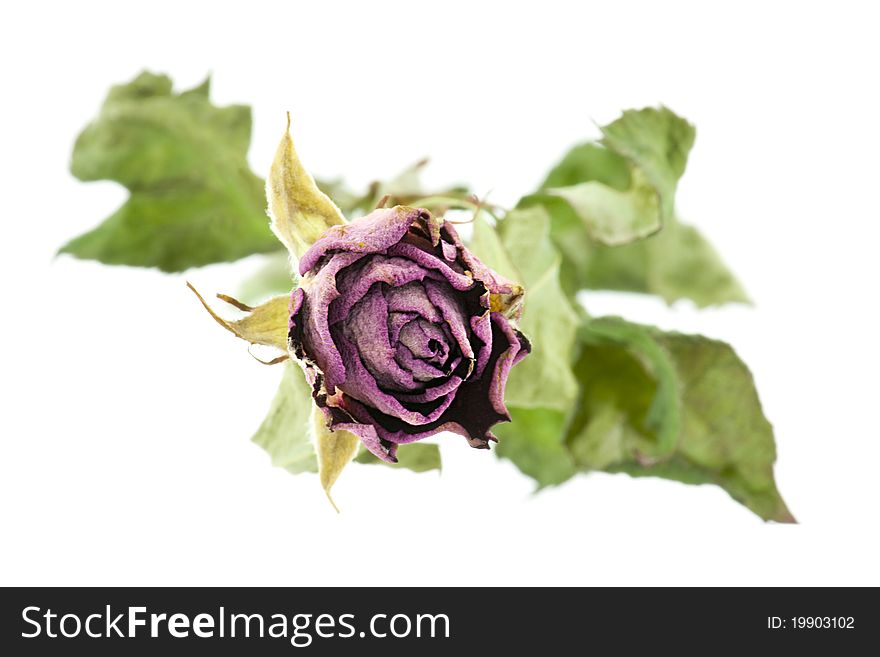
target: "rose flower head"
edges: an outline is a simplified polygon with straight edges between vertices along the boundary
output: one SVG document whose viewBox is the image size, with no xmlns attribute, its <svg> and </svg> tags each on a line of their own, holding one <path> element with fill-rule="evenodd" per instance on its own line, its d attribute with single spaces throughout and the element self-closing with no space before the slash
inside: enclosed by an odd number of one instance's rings
<svg viewBox="0 0 880 657">
<path fill-rule="evenodd" d="M 473 447 L 484 448 L 495 438 L 489 429 L 498 422 L 510 420 L 502 398 L 510 368 L 529 352 L 529 342 L 510 322 L 516 312 L 509 300 L 522 294 L 519 286 L 495 273 L 476 258 L 463 244 L 452 225 L 417 207 L 381 208 L 349 223 L 331 226 L 304 254 L 299 262 L 300 286 L 292 293 L 288 340 L 290 352 L 304 367 L 317 405 L 324 413 L 330 430 L 344 429 L 358 436 L 368 450 L 383 460 L 394 462 L 398 444 L 414 442 L 444 430 L 463 435 Z"/>
<path fill-rule="evenodd" d="M 466 248 L 452 224 L 424 208 L 401 205 L 385 209 L 384 204 L 364 216 L 348 221 L 300 163 L 288 130 L 281 141 L 266 184 L 271 227 L 288 250 L 299 280 L 290 294 L 276 296 L 253 308 L 221 293 L 218 297 L 246 314 L 239 320 L 224 319 L 192 288 L 213 318 L 225 328 L 253 345 L 265 345 L 281 352 L 266 364 L 295 360 L 306 374 L 298 389 L 285 388 L 291 408 L 311 405 L 308 431 L 322 485 L 328 494 L 343 468 L 356 456 L 362 445 L 380 460 L 396 463 L 398 447 L 446 431 L 462 434 L 473 447 L 486 448 L 495 440 L 490 428 L 497 423 L 511 420 L 503 400 L 509 370 L 531 350 L 528 340 L 516 329 L 524 293 L 522 286 L 497 274 Z"/>
</svg>

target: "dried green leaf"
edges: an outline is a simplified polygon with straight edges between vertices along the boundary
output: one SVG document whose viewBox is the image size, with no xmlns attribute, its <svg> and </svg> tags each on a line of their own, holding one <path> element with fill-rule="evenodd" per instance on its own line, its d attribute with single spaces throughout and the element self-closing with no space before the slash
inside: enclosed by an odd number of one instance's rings
<svg viewBox="0 0 880 657">
<path fill-rule="evenodd" d="M 776 487 L 772 471 L 776 455 L 772 426 L 764 416 L 751 374 L 729 345 L 700 336 L 663 332 L 654 328 L 629 323 L 619 318 L 602 318 L 589 321 L 580 333 L 583 345 L 575 370 L 582 387 L 580 406 L 569 428 L 566 444 L 578 468 L 630 473 L 634 476 L 658 476 L 695 484 L 714 483 L 764 519 L 785 522 L 794 521 Z"/>
<path fill-rule="evenodd" d="M 288 126 L 277 149 L 266 186 L 272 229 L 295 259 L 299 259 L 311 245 L 331 226 L 345 224 L 345 219 L 340 210 L 320 188 L 299 160 L 290 133 L 288 116 Z"/>
<path fill-rule="evenodd" d="M 311 437 L 310 419 L 313 405 L 310 387 L 301 368 L 291 361 L 284 365 L 284 372 L 279 387 L 266 417 L 252 439 L 257 444 L 269 453 L 273 465 L 284 468 L 294 474 L 318 471 L 317 455 Z"/>
<path fill-rule="evenodd" d="M 685 170 L 687 155 L 694 138 L 694 127 L 665 108 L 625 112 L 622 118 L 603 128 L 603 142 L 582 144 L 573 148 L 548 175 L 539 192 L 521 199 L 520 207 L 543 205 L 551 215 L 551 236 L 563 256 L 561 278 L 565 291 L 572 296 L 580 289 L 606 289 L 657 294 L 670 303 L 682 298 L 690 298 L 699 306 L 748 301 L 740 285 L 709 244 L 695 229 L 680 222 L 672 210 L 677 180 Z M 620 193 L 633 189 L 632 170 L 634 162 L 659 193 L 663 208 L 663 229 L 631 244 L 608 246 L 592 238 L 578 212 L 562 197 L 549 194 L 546 190 L 562 187 L 576 189 L 586 183 L 601 185 Z"/>
<path fill-rule="evenodd" d="M 572 186 L 589 181 L 596 181 L 618 191 L 626 191 L 631 185 L 631 164 L 621 155 L 608 149 L 600 144 L 589 142 L 574 146 L 548 174 L 539 189 L 546 189 Z"/>
<path fill-rule="evenodd" d="M 643 241 L 614 250 L 597 244 L 590 252 L 587 268 L 594 287 L 632 291 L 652 291 L 669 303 L 684 298 L 690 299 L 699 307 L 728 303 L 750 303 L 749 298 L 740 284 L 723 262 L 715 250 L 695 228 L 681 223 L 674 217 L 668 221 L 661 232 Z"/>
<path fill-rule="evenodd" d="M 572 368 L 579 317 L 559 285 L 560 256 L 549 238 L 549 217 L 541 207 L 509 212 L 496 229 L 479 219 L 475 224 L 472 248 L 483 261 L 508 277 L 523 282 L 525 290 L 524 308 L 519 326 L 532 343 L 532 353 L 512 370 L 506 386 L 505 401 L 513 421 L 498 425 L 494 430 L 499 438 L 497 455 L 510 459 L 524 472 L 535 478 L 541 486 L 561 483 L 575 472 L 572 461 L 563 446 L 564 430 L 570 410 L 579 393 Z"/>
<path fill-rule="evenodd" d="M 524 206 L 538 201 L 551 214 L 553 240 L 563 255 L 561 279 L 567 293 L 573 295 L 580 289 L 613 290 L 656 294 L 670 304 L 681 299 L 690 299 L 699 307 L 730 303 L 749 303 L 749 299 L 741 285 L 723 262 L 715 250 L 695 228 L 682 223 L 674 216 L 668 220 L 661 231 L 635 243 L 613 247 L 597 243 L 589 238 L 573 210 L 561 200 L 548 197 L 534 196 L 524 200 Z"/>
<path fill-rule="evenodd" d="M 59 252 L 112 264 L 157 267 L 165 271 L 181 271 L 191 267 L 234 260 L 253 254 L 277 250 L 278 245 L 267 224 L 262 180 L 251 172 L 246 160 L 251 128 L 250 108 L 239 105 L 216 107 L 208 101 L 209 81 L 191 90 L 175 94 L 169 77 L 144 72 L 128 84 L 112 87 L 97 118 L 77 137 L 71 160 L 71 172 L 82 181 L 111 180 L 121 183 L 131 192 L 128 200 L 98 227 L 68 242 Z"/>
<path fill-rule="evenodd" d="M 630 174 L 631 184 L 628 190 L 620 191 L 595 181 L 584 182 L 568 187 L 547 189 L 545 193 L 565 199 L 581 219 L 590 238 L 598 242 L 609 245 L 627 244 L 657 232 L 661 227 L 660 199 L 656 189 L 638 168 L 632 167 Z"/>
<path fill-rule="evenodd" d="M 670 455 L 676 447 L 681 425 L 679 407 L 679 381 L 674 360 L 658 342 L 655 336 L 647 332 L 640 325 L 604 318 L 586 322 L 582 337 L 587 350 L 594 344 L 606 345 L 623 344 L 652 379 L 652 398 L 641 417 L 641 426 L 654 438 L 650 449 L 644 449 L 642 456 L 657 459 Z M 581 361 L 587 360 L 587 367 L 579 370 L 579 379 L 584 397 L 590 396 L 589 390 L 596 388 L 619 389 L 624 386 L 627 376 L 625 363 L 621 363 L 619 368 L 593 368 L 589 363 L 591 354 L 581 354 Z M 607 377 L 608 369 L 613 369 L 616 385 L 605 387 L 606 379 L 590 380 L 590 376 L 598 372 Z M 634 385 L 629 392 L 631 396 L 622 402 L 630 404 L 638 397 Z M 640 375 L 634 372 L 629 374 L 630 384 L 639 381 Z M 602 392 L 598 389 L 596 397 L 601 398 Z M 607 351 L 599 357 L 609 357 Z M 587 385 L 586 381 L 596 385 Z"/>
<path fill-rule="evenodd" d="M 510 256 L 507 251 L 496 228 L 485 219 L 482 214 L 478 214 L 472 223 L 473 232 L 469 248 L 488 266 L 503 276 L 511 280 L 520 280 L 520 273 L 511 261 Z"/>
<path fill-rule="evenodd" d="M 502 294 L 493 292 L 490 296 L 490 307 L 493 312 L 500 312 L 513 321 L 518 322 L 522 313 L 524 290 L 521 284 L 516 281 L 521 281 L 520 274 L 512 263 L 508 254 L 495 227 L 483 218 L 483 213 L 477 210 L 472 223 L 473 227 L 473 234 L 471 240 L 471 250 L 479 256 L 483 262 L 495 271 L 512 281 L 517 282 L 512 292 Z"/>
<path fill-rule="evenodd" d="M 495 451 L 499 457 L 508 459 L 515 464 L 520 471 L 536 480 L 539 489 L 548 486 L 560 484 L 572 477 L 577 471 L 574 461 L 564 443 L 565 432 L 569 413 L 552 408 L 535 408 L 508 406 L 511 417 L 511 423 L 498 425 L 494 431 L 500 439 Z"/>
<path fill-rule="evenodd" d="M 552 408 L 567 411 L 577 395 L 577 385 L 571 367 L 579 318 L 559 285 L 560 256 L 549 238 L 549 217 L 541 207 L 525 210 L 516 210 L 509 213 L 499 227 L 501 240 L 511 263 L 515 263 L 525 290 L 524 308 L 519 327 L 532 343 L 532 353 L 511 371 L 506 389 L 505 398 L 508 405 L 523 408 Z"/>
<path fill-rule="evenodd" d="M 675 396 L 662 395 L 654 369 L 669 375 L 671 365 L 660 357 L 653 362 L 630 350 L 629 346 L 602 341 L 597 344 L 586 342 L 583 346 L 575 369 L 581 388 L 581 398 L 568 431 L 567 445 L 578 467 L 587 470 L 601 470 L 628 460 L 656 460 L 670 455 L 669 439 L 671 435 L 673 451 L 678 438 L 676 418 L 680 412 L 677 390 L 673 391 Z M 659 434 L 666 437 L 667 444 L 661 446 Z"/>
<path fill-rule="evenodd" d="M 676 186 L 685 170 L 688 155 L 695 141 L 695 127 L 665 107 L 656 108 L 646 108 L 638 110 L 626 110 L 619 119 L 601 128 L 603 135 L 602 143 L 610 150 L 622 156 L 634 164 L 656 190 L 661 202 L 661 222 L 672 216 Z"/>
<path fill-rule="evenodd" d="M 618 120 L 602 128 L 604 149 L 597 145 L 582 145 L 573 150 L 548 177 L 543 187 L 546 194 L 564 199 L 579 217 L 592 240 L 612 246 L 630 243 L 657 232 L 673 213 L 675 190 L 694 140 L 695 132 L 691 125 L 664 107 L 625 111 Z M 566 186 L 555 186 L 560 180 L 565 180 Z"/>
</svg>

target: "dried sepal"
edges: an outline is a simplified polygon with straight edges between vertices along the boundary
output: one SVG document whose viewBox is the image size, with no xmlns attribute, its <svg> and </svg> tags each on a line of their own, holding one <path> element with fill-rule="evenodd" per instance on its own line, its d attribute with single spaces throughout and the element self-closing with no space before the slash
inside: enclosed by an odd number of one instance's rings
<svg viewBox="0 0 880 657">
<path fill-rule="evenodd" d="M 342 213 L 329 197 L 320 190 L 312 177 L 299 160 L 290 133 L 290 122 L 288 114 L 288 126 L 277 150 L 266 185 L 269 212 L 272 229 L 296 261 L 330 226 L 346 224 Z"/>
<path fill-rule="evenodd" d="M 342 429 L 332 430 L 327 426 L 327 416 L 315 406 L 312 411 L 312 425 L 315 449 L 317 455 L 319 476 L 320 482 L 330 502 L 338 513 L 339 510 L 332 498 L 331 493 L 332 487 L 345 467 L 354 459 L 360 447 L 360 439 L 355 435 Z"/>
<path fill-rule="evenodd" d="M 514 283 L 511 292 L 507 293 L 490 294 L 490 308 L 491 312 L 499 312 L 512 321 L 516 321 L 520 319 L 523 311 L 523 303 L 525 291 L 521 285 Z"/>
<path fill-rule="evenodd" d="M 207 311 L 215 321 L 231 333 L 253 345 L 262 345 L 272 347 L 282 352 L 279 356 L 268 361 L 257 359 L 266 364 L 276 364 L 287 360 L 287 328 L 289 308 L 289 295 L 280 295 L 272 298 L 256 307 L 248 306 L 227 295 L 217 294 L 217 298 L 247 314 L 243 318 L 235 320 L 224 319 L 213 310 L 191 283 L 187 282 L 187 286 L 192 290 Z"/>
</svg>

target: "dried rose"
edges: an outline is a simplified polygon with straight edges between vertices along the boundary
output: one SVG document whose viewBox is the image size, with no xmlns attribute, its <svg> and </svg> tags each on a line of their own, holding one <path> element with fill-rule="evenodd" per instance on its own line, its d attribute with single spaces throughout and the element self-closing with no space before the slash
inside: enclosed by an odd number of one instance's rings
<svg viewBox="0 0 880 657">
<path fill-rule="evenodd" d="M 303 365 L 313 389 L 313 399 L 324 412 L 330 430 L 346 430 L 358 436 L 368 450 L 383 460 L 394 462 L 397 445 L 416 441 L 445 430 L 463 435 L 473 447 L 484 448 L 495 439 L 490 430 L 495 423 L 510 420 L 502 395 L 510 368 L 530 351 L 529 343 L 501 309 L 522 290 L 484 265 L 463 245 L 452 225 L 434 217 L 425 209 L 398 206 L 390 209 L 379 209 L 348 224 L 332 226 L 302 256 L 299 266 L 301 285 L 292 293 L 288 349 Z"/>
<path fill-rule="evenodd" d="M 414 442 L 444 430 L 459 433 L 474 447 L 485 448 L 495 439 L 490 427 L 511 418 L 504 404 L 504 391 L 510 368 L 528 353 L 531 345 L 515 326 L 521 311 L 524 288 L 492 271 L 465 248 L 451 224 L 433 216 L 427 209 L 402 206 L 378 209 L 349 223 L 339 209 L 318 187 L 302 165 L 287 130 L 279 146 L 266 184 L 271 226 L 302 275 L 292 294 L 277 296 L 253 308 L 225 295 L 217 296 L 246 314 L 241 319 L 223 319 L 198 295 L 218 324 L 250 343 L 279 349 L 281 353 L 265 363 L 274 364 L 292 357 L 303 367 L 314 401 L 307 431 L 313 443 L 319 477 L 327 495 L 341 472 L 362 446 L 384 461 L 395 463 L 398 444 Z M 298 398 L 285 396 L 282 403 L 297 409 Z"/>
</svg>

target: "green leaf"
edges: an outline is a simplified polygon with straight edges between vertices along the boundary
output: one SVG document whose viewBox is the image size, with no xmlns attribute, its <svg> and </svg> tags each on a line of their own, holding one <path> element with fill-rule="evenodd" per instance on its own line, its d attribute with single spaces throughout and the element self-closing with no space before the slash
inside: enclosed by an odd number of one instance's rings
<svg viewBox="0 0 880 657">
<path fill-rule="evenodd" d="M 730 303 L 750 303 L 749 298 L 738 281 L 723 262 L 715 250 L 695 228 L 681 223 L 674 217 L 667 222 L 662 231 L 642 241 L 614 249 L 597 244 L 588 246 L 585 252 L 587 275 L 591 288 L 655 293 L 670 304 L 680 299 L 690 299 L 699 307 Z"/>
<path fill-rule="evenodd" d="M 661 203 L 661 222 L 673 214 L 675 189 L 678 181 L 685 171 L 688 155 L 695 141 L 695 130 L 693 126 L 667 108 L 661 107 L 624 111 L 620 118 L 601 128 L 603 135 L 602 143 L 610 150 L 624 157 L 635 165 L 657 192 Z"/>
<path fill-rule="evenodd" d="M 571 368 L 576 342 L 576 332 L 579 318 L 559 284 L 560 257 L 549 236 L 549 217 L 542 207 L 511 211 L 500 223 L 496 232 L 488 223 L 476 221 L 472 245 L 478 256 L 500 273 L 523 283 L 525 288 L 524 308 L 519 327 L 532 343 L 532 353 L 511 370 L 505 393 L 505 401 L 513 421 L 498 425 L 494 430 L 499 438 L 498 455 L 510 459 L 523 471 L 536 479 L 541 486 L 561 483 L 575 472 L 563 446 L 564 428 L 571 408 L 578 395 L 578 387 Z"/>
<path fill-rule="evenodd" d="M 542 207 L 509 212 L 499 226 L 501 240 L 510 262 L 515 263 L 521 281 L 525 288 L 524 310 L 519 327 L 532 343 L 532 353 L 512 370 L 507 385 L 505 399 L 509 405 L 526 408 L 554 408 L 566 412 L 577 395 L 577 384 L 571 369 L 579 318 L 559 285 L 560 256 L 549 238 L 549 217 Z"/>
<path fill-rule="evenodd" d="M 524 206 L 540 203 L 552 216 L 552 237 L 563 256 L 561 278 L 565 291 L 572 296 L 580 289 L 612 290 L 655 294 L 670 304 L 680 299 L 690 299 L 699 307 L 730 303 L 749 303 L 749 299 L 742 287 L 711 245 L 693 227 L 680 223 L 676 217 L 671 217 L 660 232 L 632 244 L 610 247 L 589 239 L 574 211 L 563 200 L 537 195 L 522 200 Z"/>
<path fill-rule="evenodd" d="M 624 157 L 596 143 L 585 143 L 573 147 L 549 173 L 540 188 L 544 189 L 566 187 L 589 181 L 596 181 L 619 191 L 626 191 L 631 186 L 631 166 Z"/>
<path fill-rule="evenodd" d="M 545 191 L 522 198 L 520 208 L 543 204 L 552 218 L 551 236 L 563 256 L 561 279 L 567 293 L 572 296 L 580 289 L 604 289 L 657 294 L 669 303 L 684 298 L 691 299 L 700 307 L 731 302 L 749 302 L 743 289 L 706 240 L 693 228 L 678 221 L 672 210 L 676 185 L 685 168 L 688 152 L 694 140 L 694 127 L 665 108 L 625 112 L 622 118 L 603 128 L 604 142 L 582 144 L 573 148 L 549 174 L 540 188 Z M 608 246 L 592 238 L 579 214 L 562 196 L 573 194 L 582 184 L 604 185 L 616 193 L 633 189 L 631 170 L 634 162 L 659 193 L 663 208 L 663 226 L 660 231 L 629 244 Z M 568 187 L 566 194 L 553 196 L 545 190 Z M 622 221 L 625 231 L 631 225 Z M 642 220 L 648 225 L 650 218 Z"/>
<path fill-rule="evenodd" d="M 269 453 L 273 465 L 282 467 L 294 474 L 318 471 L 317 459 L 314 446 L 311 440 L 309 422 L 313 404 L 310 388 L 300 367 L 291 362 L 284 364 L 284 373 L 279 387 L 266 417 L 252 439 L 257 444 Z"/>
<path fill-rule="evenodd" d="M 681 426 L 679 407 L 679 384 L 674 361 L 653 336 L 640 325 L 604 318 L 586 322 L 582 337 L 589 351 L 591 342 L 605 347 L 624 344 L 629 354 L 635 354 L 641 370 L 647 372 L 652 379 L 650 404 L 645 405 L 640 421 L 641 428 L 655 438 L 654 444 L 643 452 L 655 459 L 667 457 L 675 450 Z M 584 398 L 591 397 L 590 391 L 595 390 L 597 399 L 601 399 L 603 385 L 606 389 L 608 369 L 613 370 L 613 378 L 617 383 L 613 387 L 617 393 L 628 385 L 625 397 L 619 401 L 624 405 L 630 407 L 639 400 L 638 390 L 641 376 L 637 371 L 629 372 L 624 361 L 616 367 L 594 368 L 589 364 L 592 354 L 581 354 L 580 361 L 587 360 L 587 367 L 579 369 L 579 380 Z M 610 355 L 611 353 L 596 354 L 598 362 Z M 599 379 L 594 378 L 597 372 L 603 376 Z"/>
<path fill-rule="evenodd" d="M 513 264 L 496 228 L 485 220 L 480 212 L 473 222 L 473 234 L 471 239 L 470 248 L 481 260 L 485 264 L 506 278 L 516 281 L 520 280 L 520 273 Z"/>
<path fill-rule="evenodd" d="M 536 480 L 539 489 L 548 486 L 561 484 L 577 473 L 575 462 L 563 442 L 569 413 L 552 408 L 535 408 L 519 407 L 508 404 L 512 422 L 497 425 L 493 430 L 500 439 L 495 451 L 497 456 L 508 459 L 515 464 L 520 471 Z"/>
<path fill-rule="evenodd" d="M 599 145 L 581 145 L 569 154 L 549 176 L 544 186 L 545 193 L 565 199 L 582 221 L 590 237 L 597 242 L 612 245 L 626 244 L 645 237 L 658 231 L 673 212 L 675 191 L 678 180 L 684 171 L 688 153 L 693 144 L 695 133 L 691 125 L 665 108 L 627 111 L 617 120 L 602 129 L 604 150 Z M 551 183 L 566 181 L 567 186 L 557 187 Z"/>
<path fill-rule="evenodd" d="M 234 260 L 253 254 L 278 250 L 278 241 L 271 233 L 265 213 L 265 195 L 263 181 L 251 172 L 246 159 L 251 129 L 251 109 L 241 105 L 218 107 L 208 101 L 209 81 L 189 91 L 174 94 L 170 78 L 145 72 L 128 84 L 112 87 L 96 120 L 89 124 L 77 138 L 71 161 L 71 172 L 82 181 L 111 180 L 121 183 L 131 192 L 128 200 L 98 227 L 70 241 L 59 252 L 107 263 L 161 268 L 165 271 L 181 271 L 191 267 Z"/>
<path fill-rule="evenodd" d="M 677 390 L 674 396 L 662 395 L 655 370 L 666 376 L 675 370 L 661 357 L 649 362 L 640 352 L 633 354 L 627 346 L 607 342 L 608 338 L 595 336 L 592 332 L 585 340 L 575 369 L 580 385 L 581 398 L 569 428 L 566 443 L 578 467 L 587 470 L 602 470 L 630 459 L 661 458 L 670 454 L 669 437 L 671 433 L 674 446 L 677 441 L 677 417 L 679 412 Z"/>
<path fill-rule="evenodd" d="M 583 182 L 569 187 L 547 189 L 546 193 L 563 199 L 569 204 L 582 221 L 590 238 L 600 243 L 611 245 L 627 244 L 659 231 L 662 225 L 662 215 L 660 211 L 660 200 L 656 189 L 639 169 L 633 167 L 630 172 L 631 186 L 625 191 L 619 191 L 596 181 Z"/>
<path fill-rule="evenodd" d="M 367 450 L 362 448 L 354 461 L 361 464 L 384 465 L 394 468 L 403 468 L 418 473 L 434 470 L 441 471 L 441 458 L 439 448 L 436 444 L 420 443 L 400 445 L 397 453 L 398 463 L 390 463 L 381 460 Z"/>
<path fill-rule="evenodd" d="M 603 318 L 589 321 L 580 334 L 584 345 L 575 368 L 582 390 L 581 404 L 569 428 L 566 444 L 577 466 L 586 470 L 597 469 L 639 476 L 658 476 L 694 484 L 714 483 L 764 519 L 785 522 L 794 521 L 779 493 L 772 473 L 776 455 L 773 431 L 762 410 L 751 374 L 729 345 L 700 336 L 666 333 L 654 328 L 632 324 L 618 318 Z"/>
</svg>

